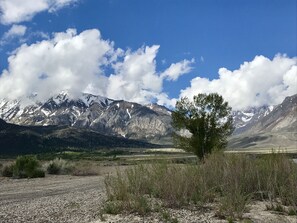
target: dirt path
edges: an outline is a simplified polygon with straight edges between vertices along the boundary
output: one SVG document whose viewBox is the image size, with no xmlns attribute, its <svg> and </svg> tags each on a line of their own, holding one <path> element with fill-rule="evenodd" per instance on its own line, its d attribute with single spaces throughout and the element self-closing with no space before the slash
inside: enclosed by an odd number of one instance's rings
<svg viewBox="0 0 297 223">
<path fill-rule="evenodd" d="M 51 222 L 55 223 L 62 222 L 81 222 L 81 223 L 93 221 L 99 218 L 99 211 L 104 199 L 104 176 L 81 177 L 67 176 L 47 176 L 46 178 L 32 179 L 22 179 L 18 180 L 5 178 L 0 178 L 0 222 L 7 223 L 18 222 Z"/>
</svg>

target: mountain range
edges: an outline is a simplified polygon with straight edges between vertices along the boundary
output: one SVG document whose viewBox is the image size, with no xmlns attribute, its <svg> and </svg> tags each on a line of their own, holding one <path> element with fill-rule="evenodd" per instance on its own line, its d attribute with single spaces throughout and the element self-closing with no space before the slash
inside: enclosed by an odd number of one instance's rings
<svg viewBox="0 0 297 223">
<path fill-rule="evenodd" d="M 0 100 L 0 118 L 10 123 L 21 125 L 43 126 L 54 125 L 65 125 L 73 127 L 89 129 L 107 135 L 111 135 L 131 139 L 154 142 L 163 141 L 170 137 L 172 132 L 171 121 L 171 112 L 165 107 L 155 104 L 143 106 L 139 104 L 120 100 L 114 100 L 90 94 L 82 94 L 76 98 L 71 98 L 67 92 L 63 92 L 42 102 L 34 100 L 34 96 L 30 98 L 30 103 L 19 100 L 8 100 L 4 99 Z"/>
<path fill-rule="evenodd" d="M 134 140 L 131 145 L 139 143 L 148 143 L 144 146 L 149 146 L 153 144 L 171 144 L 171 137 L 173 130 L 171 126 L 171 111 L 165 107 L 156 104 L 142 105 L 121 100 L 114 100 L 95 95 L 82 93 L 79 97 L 71 97 L 66 91 L 42 101 L 36 101 L 36 94 L 24 100 L 14 100 L 0 99 L 0 118 L 9 123 L 24 126 L 18 128 L 29 128 L 25 131 L 33 131 L 30 128 L 34 128 L 42 138 L 38 140 L 46 144 L 46 140 L 49 136 L 45 134 L 40 135 L 39 131 L 44 132 L 44 129 L 50 129 L 50 135 L 55 134 L 60 136 L 57 144 L 66 145 L 67 140 L 61 144 L 60 132 L 64 133 L 64 141 L 68 136 L 80 138 L 82 136 L 88 138 L 88 134 L 103 138 L 114 137 L 113 141 L 124 140 L 122 144 L 129 144 L 128 140 Z M 285 99 L 280 105 L 270 106 L 255 107 L 240 111 L 233 111 L 233 115 L 235 130 L 233 135 L 230 139 L 229 148 L 248 148 L 266 146 L 272 147 L 279 146 L 292 146 L 296 145 L 297 119 L 297 94 Z M 113 145 L 105 142 L 104 145 Z M 36 130 L 37 126 L 41 130 Z M 83 142 L 82 146 L 87 146 Z M 99 146 L 100 142 L 95 145 Z"/>
<path fill-rule="evenodd" d="M 281 104 L 273 106 L 264 106 L 257 109 L 253 108 L 242 112 L 234 112 L 234 120 L 237 127 L 229 141 L 229 147 L 234 149 L 249 148 L 283 148 L 281 149 L 291 148 L 297 149 L 297 94 L 285 98 Z"/>
</svg>

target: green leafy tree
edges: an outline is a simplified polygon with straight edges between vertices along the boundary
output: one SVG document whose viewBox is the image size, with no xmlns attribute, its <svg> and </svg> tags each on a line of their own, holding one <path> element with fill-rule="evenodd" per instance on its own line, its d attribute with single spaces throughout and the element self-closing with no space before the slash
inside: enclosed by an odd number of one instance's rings
<svg viewBox="0 0 297 223">
<path fill-rule="evenodd" d="M 193 98 L 192 103 L 186 96 L 177 102 L 175 111 L 172 112 L 172 124 L 176 132 L 174 135 L 174 140 L 176 145 L 184 150 L 193 152 L 201 159 L 207 154 L 212 152 L 215 149 L 224 149 L 227 145 L 227 138 L 233 131 L 233 121 L 231 113 L 231 107 L 224 101 L 223 97 L 215 93 L 209 94 L 199 94 Z"/>
</svg>

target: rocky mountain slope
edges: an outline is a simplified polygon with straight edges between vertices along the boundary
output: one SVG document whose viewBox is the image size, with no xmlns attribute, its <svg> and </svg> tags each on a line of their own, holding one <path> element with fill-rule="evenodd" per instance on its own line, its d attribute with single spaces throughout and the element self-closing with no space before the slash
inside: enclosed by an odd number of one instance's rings
<svg viewBox="0 0 297 223">
<path fill-rule="evenodd" d="M 119 136 L 126 138 L 143 140 L 147 141 L 170 137 L 172 131 L 170 111 L 165 107 L 154 104 L 143 106 L 139 104 L 130 102 L 113 100 L 102 97 L 89 94 L 83 94 L 79 97 L 74 99 L 70 97 L 67 92 L 62 92 L 61 94 L 54 96 L 43 102 L 34 101 L 34 97 L 30 97 L 30 103 L 25 103 L 21 100 L 10 101 L 5 99 L 0 100 L 0 118 L 10 123 L 22 125 L 47 126 L 48 125 L 64 125 L 90 129 L 105 134 Z"/>
<path fill-rule="evenodd" d="M 293 148 L 297 149 L 297 94 L 286 98 L 280 105 L 274 106 L 273 110 L 269 110 L 269 112 L 262 111 L 262 116 L 254 121 L 253 120 L 254 115 L 251 120 L 244 125 L 236 129 L 235 134 L 231 138 L 229 142 L 229 148 L 234 148 Z M 256 118 L 258 117 L 256 114 Z"/>
<path fill-rule="evenodd" d="M 246 109 L 242 111 L 233 111 L 232 113 L 234 122 L 235 130 L 233 134 L 238 134 L 242 133 L 246 131 L 252 126 L 254 125 L 260 120 L 271 112 L 272 112 L 275 107 L 276 106 L 264 106 L 266 105 L 259 107 L 254 107 Z"/>
<path fill-rule="evenodd" d="M 258 108 L 252 108 L 248 110 L 241 112 L 233 112 L 234 121 L 236 129 L 235 134 L 244 133 L 270 132 L 297 131 L 297 94 L 289 97 L 286 97 L 284 101 L 279 105 L 273 106 L 265 106 Z"/>
</svg>

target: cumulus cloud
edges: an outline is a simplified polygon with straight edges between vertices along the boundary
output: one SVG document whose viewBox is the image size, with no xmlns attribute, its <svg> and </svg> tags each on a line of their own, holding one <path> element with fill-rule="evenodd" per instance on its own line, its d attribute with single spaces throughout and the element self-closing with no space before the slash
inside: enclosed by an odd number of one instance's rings
<svg viewBox="0 0 297 223">
<path fill-rule="evenodd" d="M 256 56 L 252 61 L 243 63 L 238 70 L 231 71 L 225 68 L 219 68 L 219 79 L 210 80 L 206 78 L 197 77 L 191 80 L 191 86 L 181 91 L 180 97 L 186 96 L 190 98 L 199 93 L 209 93 L 216 92 L 222 95 L 234 109 L 243 109 L 254 106 L 271 105 L 279 104 L 286 97 L 297 93 L 297 57 L 290 58 L 285 55 L 276 55 L 272 60 L 263 56 Z"/>
<path fill-rule="evenodd" d="M 56 33 L 52 39 L 39 42 L 28 46 L 24 44 L 15 51 L 8 59 L 9 65 L 8 69 L 3 71 L 0 77 L 0 97 L 17 98 L 37 92 L 40 100 L 48 98 L 49 95 L 58 93 L 63 90 L 67 90 L 74 95 L 85 90 L 91 88 L 94 84 L 99 91 L 104 88 L 105 78 L 101 75 L 101 67 L 107 63 L 109 53 L 113 51 L 113 47 L 111 42 L 102 39 L 99 31 L 95 29 L 85 31 L 77 35 L 76 30 L 72 29 L 68 29 L 65 33 Z"/>
<path fill-rule="evenodd" d="M 37 93 L 37 99 L 42 101 L 47 99 L 51 96 L 67 90 L 71 96 L 75 97 L 84 92 L 96 94 L 115 99 L 122 99 L 145 104 L 153 101 L 165 106 L 174 106 L 177 99 L 169 97 L 167 93 L 163 92 L 164 81 L 175 81 L 182 75 L 191 72 L 194 60 L 184 60 L 171 64 L 162 71 L 157 71 L 156 60 L 160 45 L 144 46 L 134 51 L 115 48 L 113 42 L 102 39 L 100 31 L 96 29 L 87 30 L 79 33 L 74 29 L 69 29 L 65 32 L 55 33 L 50 37 L 30 45 L 24 44 L 11 53 L 8 59 L 8 66 L 0 76 L 0 98 L 15 99 Z M 278 104 L 287 96 L 297 94 L 297 58 L 290 58 L 285 55 L 276 55 L 272 60 L 263 56 L 256 56 L 251 62 L 245 62 L 236 70 L 231 71 L 226 68 L 219 68 L 219 78 L 212 80 L 199 77 L 194 78 L 188 88 L 181 90 L 180 97 L 186 96 L 191 98 L 198 93 L 207 93 L 216 92 L 222 95 L 234 109 L 242 109 L 253 106 L 269 105 Z M 7 36 L 21 35 L 26 31 L 24 27 L 15 26 L 12 30 L 7 32 Z"/>
<path fill-rule="evenodd" d="M 162 80 L 156 72 L 156 63 L 155 58 L 158 52 L 159 46 L 154 45 L 150 47 L 146 46 L 139 49 L 135 52 L 128 51 L 125 56 L 123 62 L 117 62 L 114 66 L 115 70 L 115 74 L 112 74 L 109 78 L 109 83 L 107 89 L 107 96 L 116 99 L 120 99 L 131 100 L 135 102 L 142 103 L 149 101 L 152 96 L 150 92 L 154 92 L 159 93 L 162 89 Z"/>
<path fill-rule="evenodd" d="M 102 39 L 98 29 L 87 30 L 78 34 L 75 29 L 69 29 L 65 32 L 55 33 L 51 39 L 47 39 L 30 45 L 24 44 L 13 52 L 8 59 L 9 67 L 0 74 L 0 98 L 6 98 L 13 99 L 37 93 L 37 100 L 47 100 L 49 96 L 60 93 L 62 91 L 67 90 L 71 96 L 75 97 L 82 92 L 97 94 L 114 99 L 121 99 L 145 104 L 154 101 L 169 106 L 174 104 L 175 100 L 171 100 L 166 93 L 162 92 L 163 85 L 169 75 L 164 75 L 167 71 L 176 68 L 170 74 L 174 74 L 176 78 L 185 73 L 191 70 L 190 65 L 194 62 L 185 60 L 171 65 L 163 72 L 158 72 L 156 66 L 156 57 L 159 49 L 159 45 L 147 46 L 143 46 L 135 51 L 118 49 L 115 48 L 113 42 Z"/>
<path fill-rule="evenodd" d="M 161 76 L 164 78 L 168 79 L 166 80 L 171 80 L 175 81 L 182 75 L 190 72 L 192 69 L 191 65 L 196 61 L 193 58 L 191 61 L 184 59 L 186 60 L 184 60 L 180 62 L 171 64 L 171 66 L 163 72 Z"/>
<path fill-rule="evenodd" d="M 174 107 L 176 99 L 170 99 L 166 93 L 162 92 L 164 80 L 177 80 L 182 75 L 188 73 L 192 70 L 191 64 L 195 62 L 193 58 L 191 61 L 185 60 L 171 64 L 165 71 L 159 74 L 156 69 L 156 58 L 160 45 L 154 45 L 150 47 L 143 47 L 134 52 L 127 51 L 123 60 L 114 64 L 115 74 L 110 75 L 107 90 L 107 96 L 114 99 L 122 99 L 144 104 L 155 100 L 160 104 Z"/>
<path fill-rule="evenodd" d="M 7 25 L 15 23 L 19 23 L 25 21 L 29 21 L 38 13 L 45 11 L 53 12 L 58 10 L 64 7 L 74 3 L 78 1 L 79 0 L 0 0 L 0 19 L 1 23 Z"/>
</svg>

